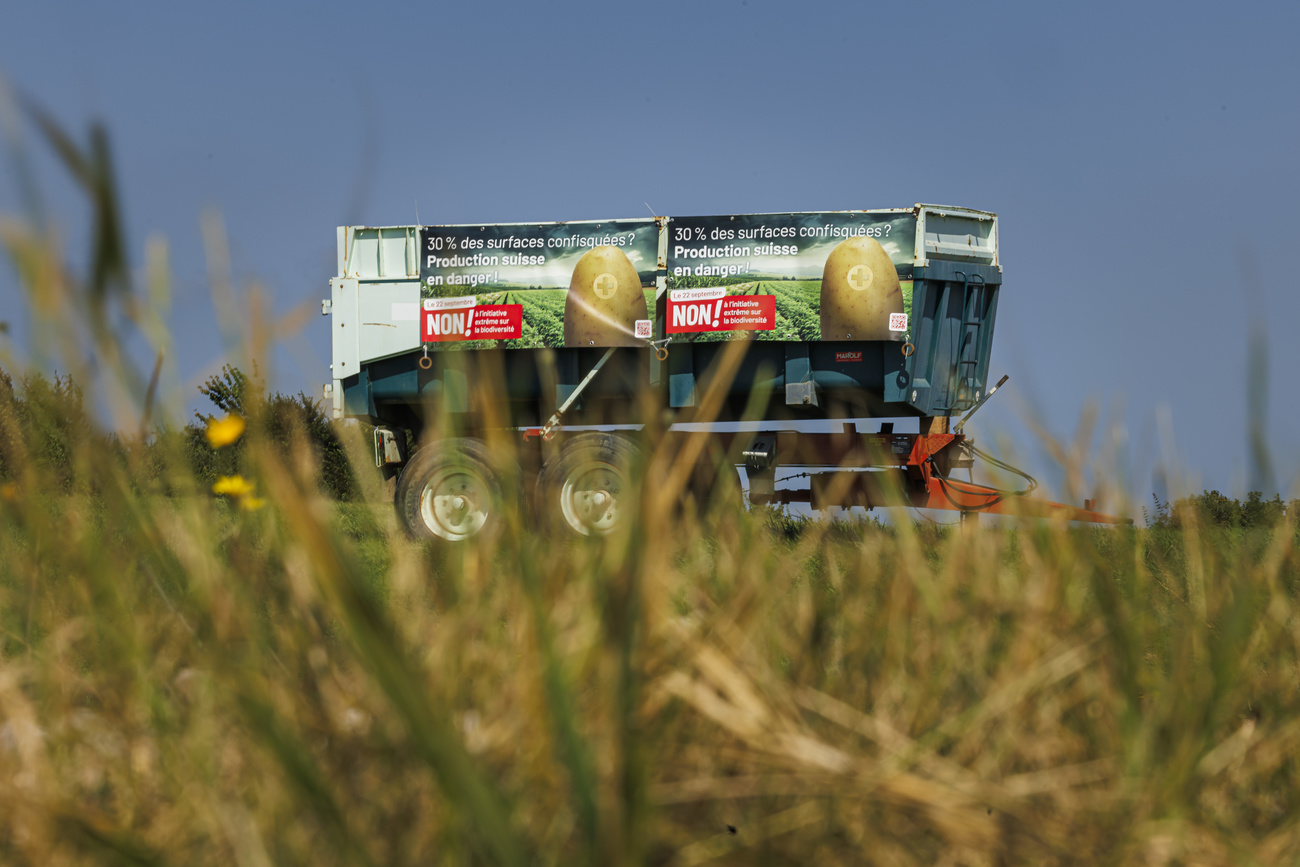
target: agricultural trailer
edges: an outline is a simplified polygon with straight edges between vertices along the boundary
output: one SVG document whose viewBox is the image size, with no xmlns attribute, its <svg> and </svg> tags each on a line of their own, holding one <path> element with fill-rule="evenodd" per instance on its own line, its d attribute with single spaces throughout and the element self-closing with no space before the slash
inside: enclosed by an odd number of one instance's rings
<svg viewBox="0 0 1300 867">
<path fill-rule="evenodd" d="M 952 478 L 981 454 L 950 418 L 973 412 L 990 397 L 989 362 L 1002 278 L 995 213 L 920 203 L 904 209 L 723 215 L 564 222 L 337 228 L 337 272 L 321 311 L 332 319 L 332 382 L 324 387 L 335 418 L 354 417 L 374 426 L 375 462 L 391 480 L 398 515 L 411 535 L 457 543 L 494 529 L 513 487 L 523 486 L 534 515 L 566 532 L 597 536 L 612 531 L 628 511 L 632 468 L 648 451 L 662 447 L 683 452 L 690 438 L 704 436 L 684 496 L 704 498 L 721 482 L 739 489 L 736 467 L 745 466 L 751 504 L 807 502 L 814 508 L 907 506 L 958 511 L 965 517 L 987 512 L 1062 516 L 1072 521 L 1117 522 L 1111 515 L 1028 497 L 1034 483 L 1010 492 Z M 777 488 L 781 470 L 808 476 L 807 489 Z M 504 431 L 515 445 L 506 459 L 484 441 Z M 893 432 L 896 420 L 917 418 L 918 433 Z M 807 432 L 799 422 L 831 422 L 832 432 Z M 725 381 L 717 372 L 728 351 L 731 367 Z"/>
</svg>

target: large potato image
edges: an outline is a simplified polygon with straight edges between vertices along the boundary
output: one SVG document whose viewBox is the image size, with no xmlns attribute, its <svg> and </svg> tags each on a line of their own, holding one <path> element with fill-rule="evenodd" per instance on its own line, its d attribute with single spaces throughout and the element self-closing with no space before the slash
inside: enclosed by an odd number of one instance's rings
<svg viewBox="0 0 1300 867">
<path fill-rule="evenodd" d="M 870 237 L 860 236 L 847 239 L 836 246 L 827 258 L 822 279 L 820 299 L 821 336 L 823 340 L 883 340 L 900 339 L 902 334 L 890 332 L 888 326 L 889 314 L 904 312 L 904 302 L 896 269 L 888 255 L 877 241 Z"/>
<path fill-rule="evenodd" d="M 638 272 L 626 255 L 618 247 L 602 246 L 594 248 L 583 255 L 575 267 L 567 294 L 564 315 L 564 342 L 566 347 L 587 346 L 639 346 L 645 342 L 634 337 L 634 325 L 637 319 L 650 319 Z"/>
</svg>

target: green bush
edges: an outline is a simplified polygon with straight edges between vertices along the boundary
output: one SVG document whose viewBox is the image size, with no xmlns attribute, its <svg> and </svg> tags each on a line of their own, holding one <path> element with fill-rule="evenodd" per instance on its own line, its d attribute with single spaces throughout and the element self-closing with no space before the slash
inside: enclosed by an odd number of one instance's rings
<svg viewBox="0 0 1300 867">
<path fill-rule="evenodd" d="M 12 375 L 0 368 L 0 480 L 12 480 L 27 470 L 41 473 L 56 481 L 57 487 L 65 492 L 71 490 L 75 476 L 73 465 L 76 444 L 100 435 L 85 410 L 82 392 L 69 375 L 56 374 L 52 380 L 38 373 L 21 376 L 16 387 Z"/>
<path fill-rule="evenodd" d="M 1300 501 L 1292 501 L 1288 507 L 1277 494 L 1272 500 L 1264 500 L 1261 492 L 1255 491 L 1249 493 L 1244 503 L 1226 496 L 1214 489 L 1170 503 L 1153 495 L 1155 510 L 1153 515 L 1142 509 L 1148 527 L 1181 529 L 1194 520 L 1197 525 L 1254 530 L 1275 528 L 1287 515 L 1295 515 Z"/>
<path fill-rule="evenodd" d="M 144 437 L 124 437 L 116 433 L 104 433 L 86 411 L 81 388 L 67 374 L 56 374 L 51 380 L 38 373 L 21 376 L 16 384 L 11 374 L 0 368 L 0 482 L 11 481 L 27 470 L 42 475 L 63 493 L 73 492 L 77 478 L 75 463 L 79 445 L 93 444 L 97 454 L 111 455 L 114 463 L 130 470 L 136 489 L 168 493 L 176 492 L 166 482 L 166 454 L 173 449 L 183 453 L 194 476 L 208 487 L 220 477 L 246 472 L 248 463 L 244 440 L 217 450 L 207 442 L 207 425 L 216 415 L 196 413 L 195 421 L 178 431 L 158 425 Z M 348 501 L 359 499 L 359 486 L 334 422 L 329 419 L 321 403 L 301 393 L 291 396 L 277 392 L 263 399 L 257 383 L 229 364 L 199 388 L 221 413 L 244 415 L 284 458 L 291 454 L 299 438 L 306 443 L 317 466 L 320 491 L 335 500 Z"/>
<path fill-rule="evenodd" d="M 307 443 L 319 470 L 318 480 L 321 491 L 334 500 L 349 501 L 358 499 L 360 494 L 358 483 L 335 426 L 320 403 L 302 393 L 290 396 L 277 392 L 267 397 L 255 363 L 253 376 L 249 377 L 233 365 L 224 365 L 220 374 L 210 377 L 199 389 L 221 413 L 242 416 L 284 457 L 289 457 L 299 439 Z M 208 442 L 205 431 L 216 415 L 196 413 L 196 422 L 185 427 L 185 444 L 195 476 L 210 484 L 220 476 L 243 472 L 247 465 L 244 440 L 216 450 Z"/>
</svg>

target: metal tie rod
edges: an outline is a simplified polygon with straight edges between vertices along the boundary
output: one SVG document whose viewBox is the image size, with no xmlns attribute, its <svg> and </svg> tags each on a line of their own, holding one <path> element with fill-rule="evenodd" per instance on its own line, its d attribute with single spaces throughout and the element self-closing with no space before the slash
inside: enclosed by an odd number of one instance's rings
<svg viewBox="0 0 1300 867">
<path fill-rule="evenodd" d="M 560 418 L 577 399 L 602 368 L 614 352 L 616 347 L 610 347 L 601 357 L 584 378 L 556 411 L 548 420 L 542 429 L 542 437 L 549 441 L 560 424 Z"/>
<path fill-rule="evenodd" d="M 953 428 L 954 433 L 962 433 L 965 424 L 977 410 L 978 410 L 991 398 L 998 389 L 1008 381 L 1010 375 L 1003 375 L 993 388 L 990 389 Z"/>
</svg>

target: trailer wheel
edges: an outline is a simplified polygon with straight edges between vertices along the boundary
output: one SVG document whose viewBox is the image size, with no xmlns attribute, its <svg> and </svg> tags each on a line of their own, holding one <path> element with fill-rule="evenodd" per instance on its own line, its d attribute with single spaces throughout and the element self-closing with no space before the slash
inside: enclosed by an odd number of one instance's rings
<svg viewBox="0 0 1300 867">
<path fill-rule="evenodd" d="M 683 497 L 683 509 L 689 501 L 695 511 L 695 517 L 714 516 L 733 509 L 744 510 L 745 499 L 737 468 L 729 464 L 716 465 L 710 464 L 700 464 L 692 474 Z"/>
<path fill-rule="evenodd" d="M 454 438 L 434 442 L 420 449 L 406 465 L 397 480 L 395 502 L 398 516 L 412 538 L 459 542 L 495 532 L 501 526 L 504 501 L 499 476 L 492 468 L 486 447 L 479 439 Z"/>
<path fill-rule="evenodd" d="M 633 482 L 633 467 L 642 462 L 643 454 L 638 445 L 626 437 L 608 433 L 584 432 L 576 435 L 563 444 L 559 453 L 544 464 L 539 474 L 533 500 L 535 514 L 544 522 L 586 536 L 608 535 L 627 521 L 638 495 Z"/>
<path fill-rule="evenodd" d="M 729 461 L 727 452 L 714 440 L 708 442 L 692 472 L 682 496 L 681 509 L 684 513 L 693 508 L 695 517 L 699 518 L 716 515 L 732 509 L 744 509 L 745 500 L 737 467 Z"/>
</svg>

